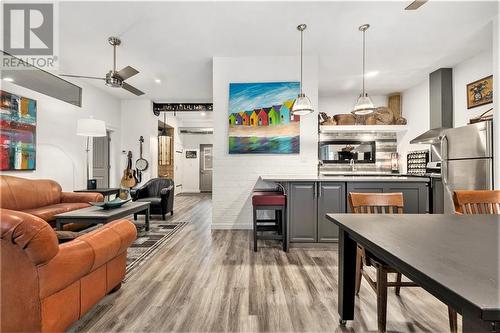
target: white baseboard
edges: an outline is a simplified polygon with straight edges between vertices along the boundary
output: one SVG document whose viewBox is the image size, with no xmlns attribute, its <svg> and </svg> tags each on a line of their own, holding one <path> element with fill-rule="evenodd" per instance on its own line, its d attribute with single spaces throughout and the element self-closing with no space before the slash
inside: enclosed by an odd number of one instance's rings
<svg viewBox="0 0 500 333">
<path fill-rule="evenodd" d="M 223 223 L 212 223 L 211 225 L 211 229 L 214 230 L 252 230 L 253 228 L 253 224 L 241 224 Z"/>
<path fill-rule="evenodd" d="M 183 189 L 181 193 L 200 193 L 200 190 L 198 189 Z"/>
</svg>

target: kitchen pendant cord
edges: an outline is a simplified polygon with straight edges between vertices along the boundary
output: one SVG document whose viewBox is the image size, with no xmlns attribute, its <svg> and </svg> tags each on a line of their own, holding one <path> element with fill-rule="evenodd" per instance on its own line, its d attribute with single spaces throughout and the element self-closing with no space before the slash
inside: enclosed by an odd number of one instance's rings
<svg viewBox="0 0 500 333">
<path fill-rule="evenodd" d="M 363 48 L 362 67 L 362 73 L 363 71 L 362 80 L 362 95 L 365 96 L 365 75 L 366 57 L 366 51 L 365 40 L 365 36 L 366 30 L 363 30 L 363 35 L 362 40 L 363 44 Z"/>
<path fill-rule="evenodd" d="M 303 91 L 302 83 L 303 81 L 303 30 L 301 30 L 300 33 L 300 92 L 302 95 Z"/>
</svg>

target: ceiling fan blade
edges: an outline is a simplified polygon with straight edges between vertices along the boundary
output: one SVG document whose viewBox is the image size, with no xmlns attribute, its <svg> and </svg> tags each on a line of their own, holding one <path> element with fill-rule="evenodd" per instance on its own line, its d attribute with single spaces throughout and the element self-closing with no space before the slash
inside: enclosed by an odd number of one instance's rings
<svg viewBox="0 0 500 333">
<path fill-rule="evenodd" d="M 140 96 L 144 94 L 145 93 L 136 88 L 124 82 L 123 81 L 122 88 L 124 89 L 136 95 L 136 96 Z"/>
<path fill-rule="evenodd" d="M 85 76 L 75 75 L 63 74 L 59 74 L 60 76 L 69 77 L 79 78 L 94 79 L 104 80 L 106 79 L 101 77 Z"/>
<path fill-rule="evenodd" d="M 118 71 L 118 75 L 123 79 L 121 80 L 125 80 L 139 73 L 140 72 L 130 66 L 128 66 Z"/>
<path fill-rule="evenodd" d="M 416 10 L 429 1 L 427 0 L 415 0 L 406 7 L 405 10 Z"/>
</svg>

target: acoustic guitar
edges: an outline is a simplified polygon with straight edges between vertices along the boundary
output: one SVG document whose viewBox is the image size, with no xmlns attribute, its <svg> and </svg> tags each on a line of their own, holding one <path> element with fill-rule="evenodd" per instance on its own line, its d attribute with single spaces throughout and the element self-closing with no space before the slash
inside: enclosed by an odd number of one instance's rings
<svg viewBox="0 0 500 333">
<path fill-rule="evenodd" d="M 135 174 L 135 170 L 132 169 L 132 153 L 130 150 L 127 155 L 127 166 L 123 173 L 123 174 L 120 185 L 125 188 L 130 188 L 134 187 L 137 183 L 136 175 Z"/>
</svg>

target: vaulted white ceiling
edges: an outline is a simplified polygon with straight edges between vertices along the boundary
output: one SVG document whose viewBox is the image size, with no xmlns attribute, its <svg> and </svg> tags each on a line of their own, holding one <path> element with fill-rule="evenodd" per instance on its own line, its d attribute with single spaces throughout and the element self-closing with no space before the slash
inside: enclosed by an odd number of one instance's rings
<svg viewBox="0 0 500 333">
<path fill-rule="evenodd" d="M 130 64 L 141 72 L 127 82 L 146 92 L 146 97 L 156 100 L 178 102 L 195 101 L 203 102 L 212 100 L 212 56 L 293 56 L 298 54 L 298 40 L 297 23 L 307 23 L 308 27 L 305 37 L 305 54 L 319 56 L 320 96 L 359 92 L 361 82 L 361 36 L 357 26 L 368 22 L 372 25 L 367 34 L 367 71 L 379 71 L 378 75 L 368 80 L 369 93 L 382 94 L 403 90 L 420 82 L 434 69 L 453 65 L 491 47 L 491 27 L 487 23 L 496 15 L 498 2 L 431 1 L 416 11 L 404 11 L 404 7 L 412 1 L 326 2 L 71 2 L 61 2 L 59 6 L 60 18 L 60 73 L 102 76 L 112 67 L 112 50 L 107 41 L 108 36 L 119 36 L 123 43 L 118 49 L 118 69 Z M 101 81 L 88 81 L 122 99 L 135 98 L 124 90 L 105 87 Z M 155 83 L 155 79 L 161 79 L 161 84 Z"/>
</svg>

